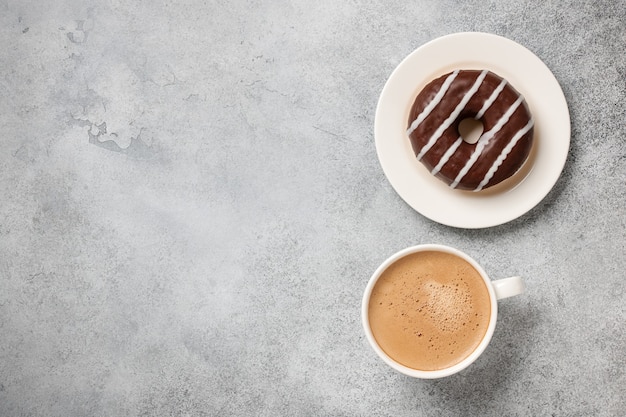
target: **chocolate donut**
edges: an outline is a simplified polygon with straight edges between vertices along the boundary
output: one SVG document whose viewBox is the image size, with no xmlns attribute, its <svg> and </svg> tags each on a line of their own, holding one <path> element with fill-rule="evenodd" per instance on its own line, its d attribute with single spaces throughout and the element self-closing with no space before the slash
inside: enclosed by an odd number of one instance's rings
<svg viewBox="0 0 626 417">
<path fill-rule="evenodd" d="M 456 70 L 432 81 L 424 87 L 418 95 L 410 111 L 407 133 L 417 159 L 423 163 L 431 173 L 446 182 L 452 188 L 479 191 L 499 183 L 516 173 L 527 159 L 533 143 L 534 122 L 524 98 L 506 80 L 487 70 Z M 466 118 L 474 118 L 483 124 L 484 131 L 476 143 L 471 144 L 462 139 L 458 129 L 459 123 Z"/>
</svg>

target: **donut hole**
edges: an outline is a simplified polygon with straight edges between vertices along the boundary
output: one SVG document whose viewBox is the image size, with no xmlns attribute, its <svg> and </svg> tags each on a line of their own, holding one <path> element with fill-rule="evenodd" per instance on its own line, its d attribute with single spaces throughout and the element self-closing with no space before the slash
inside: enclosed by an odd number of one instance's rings
<svg viewBox="0 0 626 417">
<path fill-rule="evenodd" d="M 460 121 L 458 128 L 458 132 L 464 141 L 470 144 L 475 144 L 478 140 L 484 131 L 484 127 L 481 121 L 471 118 L 466 118 Z"/>
</svg>

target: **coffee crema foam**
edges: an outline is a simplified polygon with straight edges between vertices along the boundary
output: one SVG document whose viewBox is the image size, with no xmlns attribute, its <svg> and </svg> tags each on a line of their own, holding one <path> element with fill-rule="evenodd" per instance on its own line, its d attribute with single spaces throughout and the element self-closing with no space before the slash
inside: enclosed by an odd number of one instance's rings
<svg viewBox="0 0 626 417">
<path fill-rule="evenodd" d="M 491 314 L 491 303 L 488 290 L 482 277 L 467 261 L 455 255 L 436 251 L 425 251 L 408 255 L 395 262 L 384 271 L 373 288 L 369 303 L 369 319 L 371 330 L 378 344 L 391 358 L 409 368 L 421 370 L 435 370 L 444 369 L 459 363 L 474 351 L 486 334 Z"/>
</svg>

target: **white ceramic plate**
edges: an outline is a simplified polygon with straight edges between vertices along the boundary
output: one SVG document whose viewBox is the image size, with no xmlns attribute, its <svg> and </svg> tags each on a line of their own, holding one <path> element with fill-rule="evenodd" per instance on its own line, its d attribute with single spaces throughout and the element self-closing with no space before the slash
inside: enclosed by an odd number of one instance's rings
<svg viewBox="0 0 626 417">
<path fill-rule="evenodd" d="M 484 228 L 506 223 L 524 214 L 537 205 L 550 191 L 561 174 L 569 151 L 570 135 L 570 118 L 566 101 L 557 80 L 544 63 L 528 49 L 506 38 L 486 33 L 457 33 L 436 39 L 420 47 L 403 60 L 391 75 L 380 96 L 375 116 L 375 140 L 378 156 L 384 172 L 394 189 L 412 208 L 433 221 L 458 228 Z M 463 69 L 488 69 L 506 79 L 524 96 L 535 120 L 535 141 L 529 158 L 519 172 L 502 183 L 480 192 L 463 191 L 449 188 L 444 182 L 436 178 L 416 159 L 406 132 L 409 111 L 417 94 L 430 80 L 458 68 Z"/>
</svg>

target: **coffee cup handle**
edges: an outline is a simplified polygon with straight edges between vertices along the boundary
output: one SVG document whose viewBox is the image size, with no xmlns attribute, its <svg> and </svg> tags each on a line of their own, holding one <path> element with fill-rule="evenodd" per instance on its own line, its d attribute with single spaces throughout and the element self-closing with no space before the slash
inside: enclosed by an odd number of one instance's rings
<svg viewBox="0 0 626 417">
<path fill-rule="evenodd" d="M 498 300 L 518 295 L 524 292 L 525 286 L 522 278 L 518 276 L 511 277 L 497 280 L 491 282 L 493 288 L 496 296 Z"/>
</svg>

